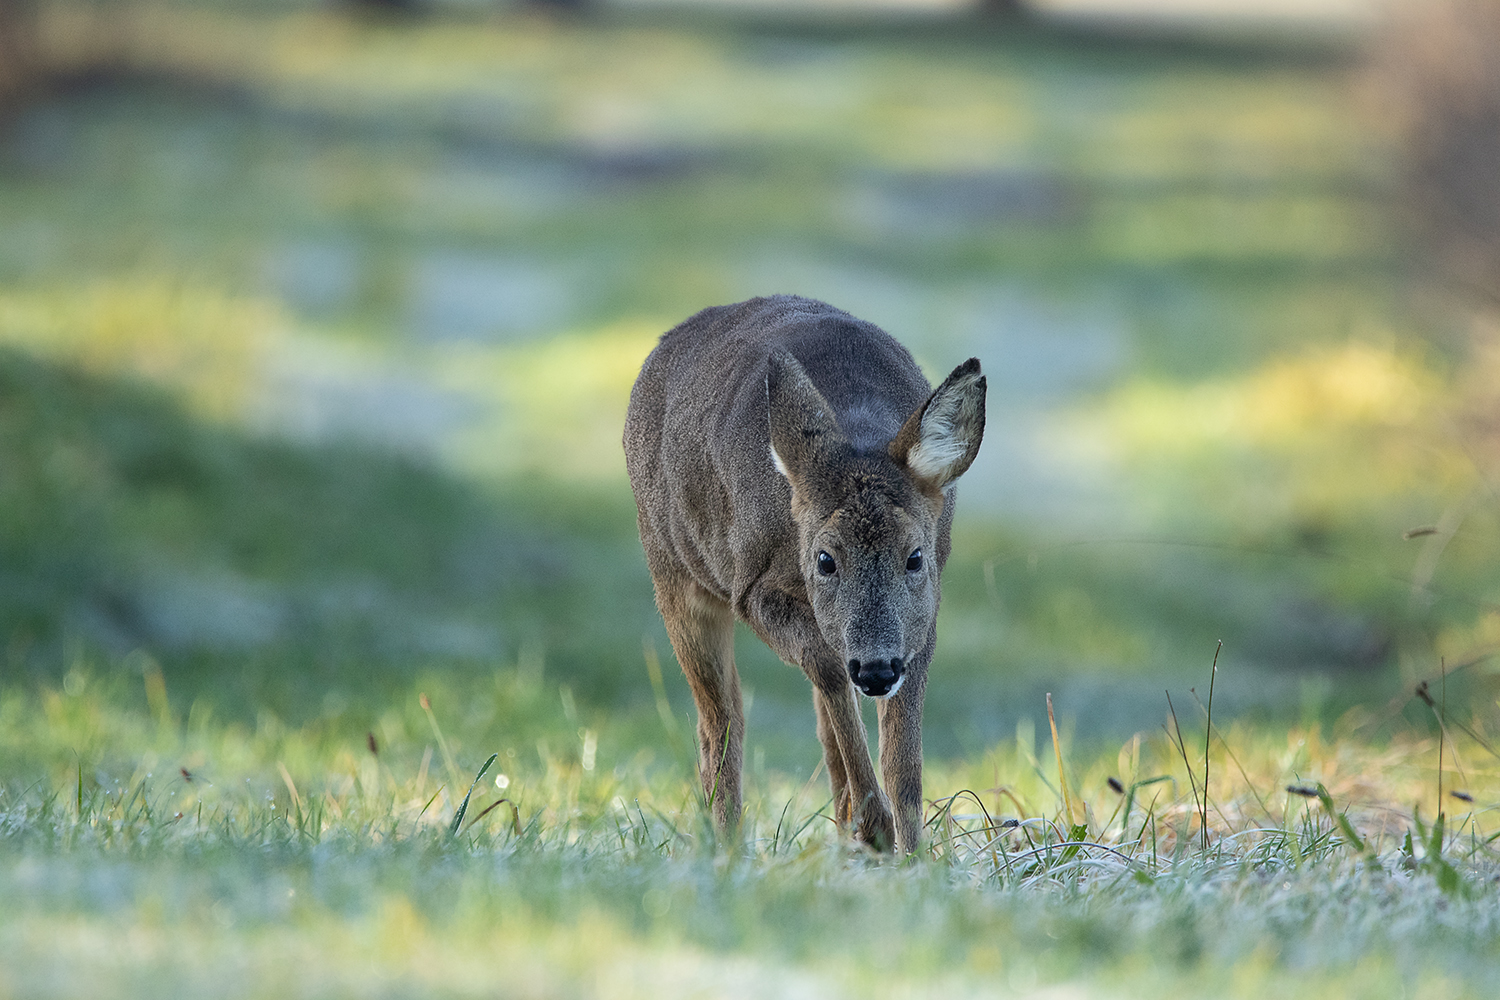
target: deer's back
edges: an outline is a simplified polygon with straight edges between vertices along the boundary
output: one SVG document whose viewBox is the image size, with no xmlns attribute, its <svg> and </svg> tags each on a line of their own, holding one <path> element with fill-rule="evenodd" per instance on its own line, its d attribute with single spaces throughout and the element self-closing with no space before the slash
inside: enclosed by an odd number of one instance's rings
<svg viewBox="0 0 1500 1000">
<path fill-rule="evenodd" d="M 627 467 L 637 502 L 643 543 L 655 567 L 667 563 L 732 604 L 753 581 L 770 572 L 800 583 L 788 485 L 770 459 L 766 393 L 767 360 L 777 348 L 792 352 L 832 408 L 842 429 L 857 450 L 880 452 L 932 390 L 907 350 L 882 330 L 819 301 L 778 295 L 704 310 L 666 333 L 648 357 L 632 391 L 624 437 Z"/>
</svg>

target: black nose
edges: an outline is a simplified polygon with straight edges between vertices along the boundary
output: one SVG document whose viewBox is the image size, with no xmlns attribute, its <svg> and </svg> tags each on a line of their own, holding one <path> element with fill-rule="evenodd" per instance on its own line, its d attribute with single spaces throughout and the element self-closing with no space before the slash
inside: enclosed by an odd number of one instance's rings
<svg viewBox="0 0 1500 1000">
<path fill-rule="evenodd" d="M 901 677 L 904 670 L 904 662 L 900 657 L 887 660 L 871 660 L 862 662 L 857 659 L 850 659 L 848 663 L 849 672 L 852 682 L 868 697 L 882 697 L 890 693 Z"/>
</svg>

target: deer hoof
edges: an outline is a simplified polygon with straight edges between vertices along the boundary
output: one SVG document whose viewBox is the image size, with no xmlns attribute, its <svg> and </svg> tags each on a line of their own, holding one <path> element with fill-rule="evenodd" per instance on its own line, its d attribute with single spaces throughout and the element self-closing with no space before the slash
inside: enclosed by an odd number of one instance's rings
<svg viewBox="0 0 1500 1000">
<path fill-rule="evenodd" d="M 886 853 L 893 851 L 896 843 L 894 823 L 890 812 L 883 802 L 876 800 L 868 803 L 862 814 L 858 819 L 855 831 L 856 838 L 861 842 L 877 852 Z"/>
</svg>

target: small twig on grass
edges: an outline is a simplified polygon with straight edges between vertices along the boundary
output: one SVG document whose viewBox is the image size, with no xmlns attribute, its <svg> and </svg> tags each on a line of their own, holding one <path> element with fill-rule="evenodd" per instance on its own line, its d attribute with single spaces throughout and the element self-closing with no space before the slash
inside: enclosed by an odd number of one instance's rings
<svg viewBox="0 0 1500 1000">
<path fill-rule="evenodd" d="M 1065 812 L 1070 830 L 1075 826 L 1074 813 L 1071 794 L 1065 772 L 1054 714 L 1051 693 L 1047 692 L 1046 701 L 1049 723 L 1058 769 L 1059 781 Z"/>
<path fill-rule="evenodd" d="M 449 773 L 450 782 L 455 789 L 461 785 L 461 776 L 438 722 L 433 712 L 429 698 L 425 693 L 419 693 L 419 704 L 428 719 L 445 762 L 445 766 Z"/>
<path fill-rule="evenodd" d="M 1221 746 L 1229 756 L 1244 780 L 1247 787 L 1267 819 L 1274 824 L 1277 820 L 1249 777 L 1247 772 L 1221 731 L 1210 725 L 1210 731 L 1218 737 Z M 1194 691 L 1194 699 L 1201 709 L 1207 712 L 1206 708 Z M 1219 810 L 1220 818 L 1225 818 L 1223 812 Z"/>
<path fill-rule="evenodd" d="M 1203 849 L 1206 853 L 1208 848 L 1207 805 L 1209 797 L 1210 777 L 1210 749 L 1212 733 L 1212 703 L 1217 670 L 1217 660 L 1222 649 L 1223 641 L 1219 640 L 1212 662 L 1210 688 L 1207 710 L 1207 724 L 1205 733 L 1203 807 L 1201 831 Z"/>
<path fill-rule="evenodd" d="M 1443 772 L 1446 753 L 1447 722 L 1446 715 L 1446 659 L 1440 659 L 1441 669 L 1440 692 L 1439 699 L 1436 703 L 1430 693 L 1428 682 L 1425 680 L 1419 683 L 1415 691 L 1416 696 L 1433 712 L 1439 727 L 1439 746 L 1437 780 L 1437 813 L 1440 819 L 1443 814 Z M 1478 738 L 1469 727 L 1459 723 L 1461 727 L 1492 753 L 1496 752 L 1483 740 Z M 1456 741 L 1453 753 L 1461 779 L 1468 781 L 1457 756 Z"/>
<path fill-rule="evenodd" d="M 1443 816 L 1442 785 L 1444 758 L 1444 746 L 1446 731 L 1445 719 L 1446 711 L 1446 665 L 1445 658 L 1440 658 L 1441 679 L 1440 684 L 1441 709 L 1439 713 L 1439 746 L 1437 780 L 1437 817 L 1440 824 Z"/>
<path fill-rule="evenodd" d="M 1169 742 L 1173 742 L 1184 762 L 1189 777 L 1195 805 L 1200 803 L 1195 775 L 1191 768 L 1191 764 L 1185 750 L 1185 744 L 1182 737 L 1174 706 L 1170 697 L 1170 691 L 1165 691 L 1176 736 L 1174 742 L 1172 732 L 1168 731 Z M 1201 821 L 1206 827 L 1207 812 L 1205 803 L 1201 809 Z"/>
<path fill-rule="evenodd" d="M 503 804 L 509 804 L 512 814 L 514 836 L 519 838 L 521 834 L 521 827 L 519 821 L 519 813 L 518 808 L 514 802 L 508 798 L 502 798 L 488 806 L 473 818 L 469 824 L 470 830 L 493 810 Z"/>
</svg>

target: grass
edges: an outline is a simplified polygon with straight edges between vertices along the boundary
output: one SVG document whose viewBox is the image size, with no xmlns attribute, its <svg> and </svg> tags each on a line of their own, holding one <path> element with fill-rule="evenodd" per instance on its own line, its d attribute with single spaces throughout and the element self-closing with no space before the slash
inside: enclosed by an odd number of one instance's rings
<svg viewBox="0 0 1500 1000">
<path fill-rule="evenodd" d="M 610 673 L 625 666 L 598 659 L 598 632 L 620 628 L 614 612 L 643 619 L 650 610 L 649 582 L 618 556 L 607 565 L 646 584 L 625 586 L 597 568 L 585 577 L 570 570 L 621 544 L 613 527 L 599 540 L 597 503 L 580 514 L 580 498 L 482 495 L 423 462 L 348 445 L 309 450 L 195 422 L 162 393 L 105 380 L 9 351 L 0 358 L 4 435 L 0 441 L 7 464 L 5 589 L 11 678 L 48 674 L 69 660 L 72 645 L 120 656 L 140 647 L 164 659 L 174 683 L 208 691 L 222 705 L 259 705 L 305 717 L 303 706 L 349 705 L 387 680 L 408 678 L 412 663 L 482 664 L 531 642 L 557 658 L 591 658 L 601 698 L 610 698 Z"/>
<path fill-rule="evenodd" d="M 1390 159 L 1351 97 L 1348 52 L 1307 46 L 1192 43 L 951 22 L 782 24 L 633 13 L 566 22 L 512 12 L 381 25 L 294 3 L 88 4 L 42 4 L 51 56 L 74 75 L 15 116 L 0 142 L 0 435 L 0 997 L 92 994 L 658 996 L 1161 995 L 1482 996 L 1498 972 L 1493 846 L 1497 531 L 1488 412 L 1496 356 L 1406 311 L 1384 207 Z M 630 380 L 657 333 L 701 306 L 775 289 L 823 296 L 893 330 L 936 372 L 977 352 L 992 382 L 992 433 L 963 487 L 925 724 L 929 837 L 921 858 L 898 864 L 859 851 L 829 822 L 805 680 L 741 635 L 749 724 L 745 841 L 720 845 L 705 823 L 685 745 L 691 705 L 652 604 L 617 441 Z"/>
<path fill-rule="evenodd" d="M 518 995 L 755 994 L 768 989 L 884 996 L 1017 993 L 1053 986 L 1077 993 L 1386 996 L 1408 991 L 1481 996 L 1496 973 L 1492 769 L 1475 743 L 1449 744 L 1446 829 L 1433 827 L 1435 741 L 1406 735 L 1383 739 L 1347 720 L 1340 734 L 1237 725 L 1215 734 L 1207 845 L 1200 839 L 1201 768 L 1188 764 L 1205 731 L 1199 719 L 1185 720 L 1186 757 L 1166 737 L 1137 736 L 1110 755 L 1058 744 L 1057 762 L 1072 776 L 1073 816 L 1058 794 L 1058 771 L 1024 737 L 969 764 L 939 764 L 929 776 L 928 842 L 920 857 L 899 864 L 867 854 L 835 834 L 820 781 L 751 768 L 744 842 L 718 845 L 681 762 L 621 748 L 609 731 L 594 735 L 595 756 L 569 738 L 572 721 L 516 671 L 495 676 L 493 698 L 529 722 L 485 720 L 450 695 L 403 699 L 368 736 L 263 723 L 254 730 L 201 717 L 178 721 L 137 677 L 77 667 L 61 688 L 0 697 L 10 779 L 0 800 L 0 882 L 13 902 L 0 921 L 5 987 L 16 995 L 132 995 L 150 981 L 187 995 L 214 981 L 243 996 L 361 992 Z M 499 760 L 470 790 L 470 774 L 490 746 Z M 464 789 L 468 820 L 455 835 L 452 822 Z M 461 771 L 447 769 L 433 742 L 451 749 Z M 504 747 L 541 730 L 537 746 Z"/>
</svg>

